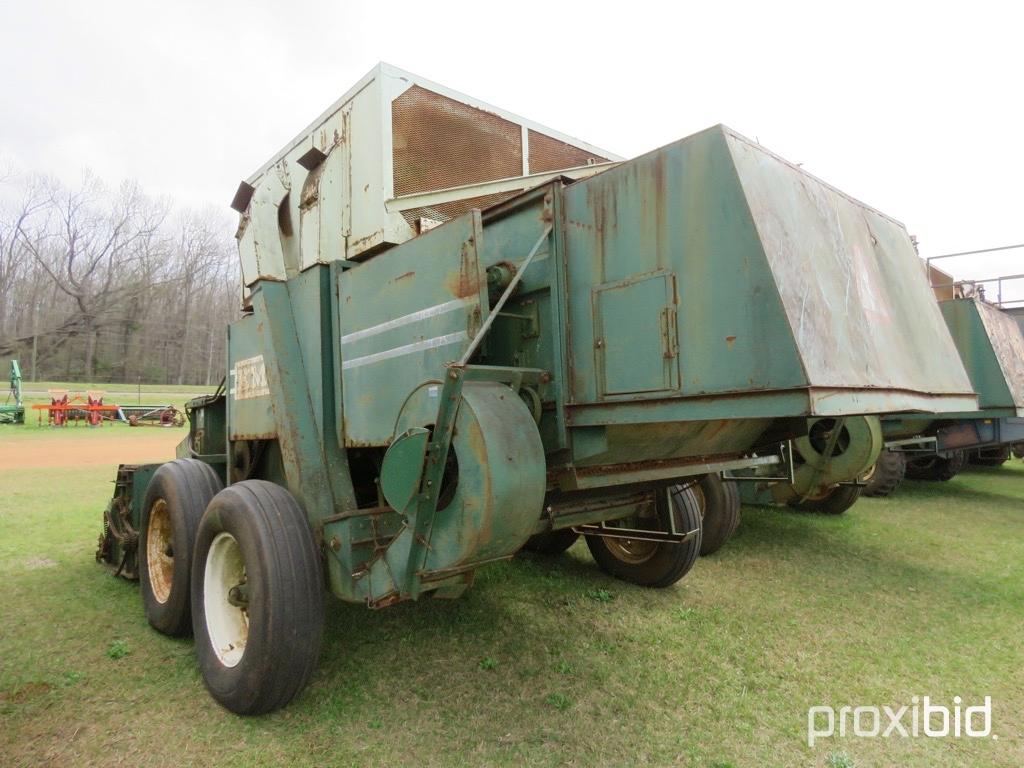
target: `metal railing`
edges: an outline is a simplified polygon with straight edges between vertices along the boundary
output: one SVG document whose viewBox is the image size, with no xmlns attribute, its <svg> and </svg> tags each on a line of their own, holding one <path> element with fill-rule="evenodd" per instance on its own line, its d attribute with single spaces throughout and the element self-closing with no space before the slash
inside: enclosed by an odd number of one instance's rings
<svg viewBox="0 0 1024 768">
<path fill-rule="evenodd" d="M 984 254 L 1024 248 L 1024 243 L 997 247 L 952 253 L 929 257 L 925 259 L 926 266 L 928 270 L 929 282 L 932 288 L 951 288 L 955 295 L 958 287 L 969 286 L 975 291 L 971 295 L 975 295 L 985 301 L 1002 309 L 1024 307 L 1024 298 L 1010 298 L 1004 299 L 1004 284 L 1019 280 L 1024 280 L 1024 273 L 1005 275 L 989 278 L 977 278 L 958 280 L 948 283 L 934 283 L 931 262 L 942 259 L 965 256 Z M 986 296 L 987 291 L 986 287 L 995 283 L 996 299 L 992 300 Z"/>
</svg>

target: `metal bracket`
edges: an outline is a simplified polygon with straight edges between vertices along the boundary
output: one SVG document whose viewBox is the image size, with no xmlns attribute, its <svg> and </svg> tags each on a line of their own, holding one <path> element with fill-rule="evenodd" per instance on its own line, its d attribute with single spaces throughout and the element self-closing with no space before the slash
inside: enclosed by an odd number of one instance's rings
<svg viewBox="0 0 1024 768">
<path fill-rule="evenodd" d="M 522 339 L 527 339 L 538 338 L 540 334 L 539 325 L 539 312 L 535 301 L 531 299 L 524 303 L 522 307 L 522 313 L 505 312 L 501 312 L 499 316 L 520 321 L 524 324 L 521 333 Z"/>
<path fill-rule="evenodd" d="M 449 367 L 441 393 L 439 409 L 432 435 L 427 447 L 420 491 L 415 507 L 414 519 L 410 521 L 413 529 L 407 560 L 407 578 L 406 591 L 414 599 L 419 595 L 421 584 L 420 576 L 429 546 L 430 532 L 437 509 L 437 504 L 461 400 L 465 368 L 454 365 Z"/>
<path fill-rule="evenodd" d="M 823 466 L 815 468 L 808 483 L 808 490 L 800 497 L 800 503 L 806 502 L 813 494 L 817 488 L 816 481 L 830 466 L 832 461 L 834 448 L 841 434 L 846 422 L 845 416 L 837 419 L 832 431 L 827 441 L 823 453 Z"/>
<path fill-rule="evenodd" d="M 682 533 L 674 531 L 666 532 L 624 528 L 612 526 L 608 526 L 604 521 L 600 523 L 576 526 L 571 529 L 575 532 L 586 535 L 597 535 L 608 538 L 626 539 L 680 544 L 690 540 L 699 533 L 700 529 L 696 529 Z M 672 524 L 674 530 L 674 520 Z"/>
<path fill-rule="evenodd" d="M 517 265 L 515 274 L 509 282 L 501 296 L 489 314 L 483 325 L 475 336 L 457 365 L 465 366 L 489 330 L 494 320 L 499 314 L 521 280 L 526 270 L 541 247 L 552 232 L 552 226 L 548 224 L 523 261 Z"/>
<path fill-rule="evenodd" d="M 773 463 L 784 464 L 787 474 L 785 477 L 773 477 L 765 475 L 748 475 L 730 474 L 727 479 L 731 481 L 740 482 L 787 482 L 791 485 L 795 485 L 795 466 L 792 458 L 793 454 L 793 444 L 792 440 L 787 440 L 779 445 L 778 461 Z M 771 455 L 775 458 L 775 453 Z"/>
</svg>

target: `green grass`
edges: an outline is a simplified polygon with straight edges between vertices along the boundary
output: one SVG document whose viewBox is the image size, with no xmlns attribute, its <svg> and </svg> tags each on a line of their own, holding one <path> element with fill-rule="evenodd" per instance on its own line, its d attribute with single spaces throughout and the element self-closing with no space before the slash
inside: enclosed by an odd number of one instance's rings
<svg viewBox="0 0 1024 768">
<path fill-rule="evenodd" d="M 666 591 L 638 589 L 599 574 L 582 542 L 561 558 L 526 557 L 481 571 L 474 587 L 460 600 L 405 604 L 377 612 L 329 599 L 323 654 L 310 688 L 288 708 L 267 717 L 239 719 L 215 705 L 202 688 L 190 641 L 165 638 L 147 627 L 137 586 L 115 579 L 93 561 L 93 551 L 114 468 L 0 471 L 0 765 L 73 764 L 188 765 L 475 765 L 914 766 L 1021 766 L 1024 760 L 1024 465 L 1017 461 L 998 470 L 970 471 L 945 484 L 909 483 L 891 500 L 865 499 L 839 519 L 747 507 L 740 533 L 720 554 L 700 560 L 688 578 Z M 993 698 L 995 740 L 831 738 L 806 746 L 806 712 L 809 705 L 906 705 L 915 694 L 942 700 Z"/>
</svg>

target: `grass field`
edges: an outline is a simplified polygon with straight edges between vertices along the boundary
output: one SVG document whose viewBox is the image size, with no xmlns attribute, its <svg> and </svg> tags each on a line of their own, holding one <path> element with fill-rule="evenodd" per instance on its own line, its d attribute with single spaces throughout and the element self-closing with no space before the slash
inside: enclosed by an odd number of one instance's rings
<svg viewBox="0 0 1024 768">
<path fill-rule="evenodd" d="M 459 601 L 400 605 L 377 613 L 328 598 L 328 624 L 319 668 L 308 690 L 286 710 L 262 718 L 240 719 L 216 706 L 203 690 L 190 641 L 168 639 L 147 627 L 137 586 L 114 578 L 92 560 L 102 509 L 112 489 L 114 465 L 0 468 L 0 765 L 369 765 L 472 765 L 917 766 L 1021 766 L 1024 760 L 1024 465 L 1015 461 L 998 470 L 970 471 L 945 484 L 907 483 L 892 500 L 865 499 L 839 519 L 748 507 L 738 537 L 672 589 L 655 591 L 632 587 L 598 573 L 583 543 L 556 560 L 525 556 L 480 572 L 476 585 Z M 806 744 L 806 712 L 811 705 L 902 705 L 923 694 L 948 705 L 956 694 L 970 704 L 992 696 L 994 740 L 823 738 L 812 750 Z M 28 428 L 0 428 L 0 445 L 70 442 L 85 453 L 100 431 L 71 434 Z M 109 428 L 102 439 L 123 439 L 126 459 L 143 451 L 146 429 Z M 184 430 L 152 430 L 166 442 L 167 457 Z"/>
</svg>

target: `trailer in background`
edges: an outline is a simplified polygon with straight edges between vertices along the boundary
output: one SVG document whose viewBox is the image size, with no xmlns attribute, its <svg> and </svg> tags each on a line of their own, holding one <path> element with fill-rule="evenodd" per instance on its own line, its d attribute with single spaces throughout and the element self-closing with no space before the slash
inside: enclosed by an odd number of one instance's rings
<svg viewBox="0 0 1024 768">
<path fill-rule="evenodd" d="M 887 416 L 882 422 L 887 448 L 865 479 L 867 495 L 884 496 L 894 493 L 905 476 L 913 479 L 943 481 L 951 479 L 969 463 L 984 466 L 999 466 L 1015 455 L 1024 457 L 1024 332 L 1018 322 L 1021 299 L 1007 298 L 1011 286 L 1024 286 L 1024 275 L 1012 275 L 982 280 L 957 280 L 928 262 L 928 272 L 944 319 L 979 399 L 979 409 L 933 418 Z"/>
</svg>

